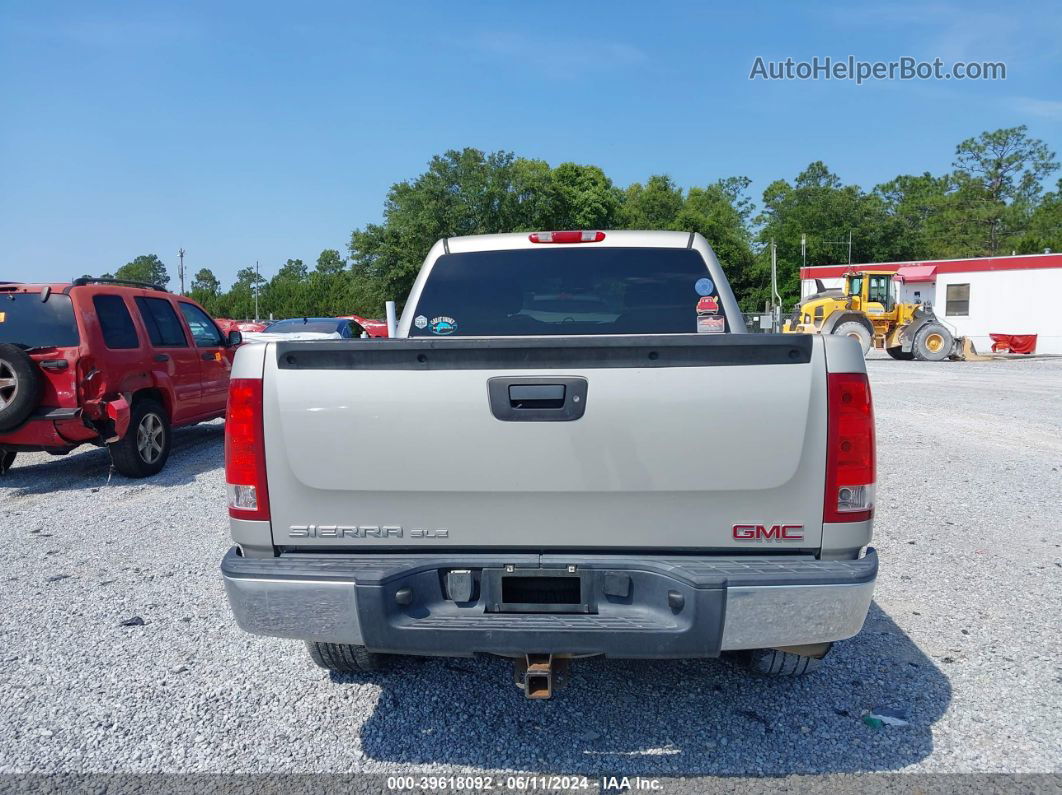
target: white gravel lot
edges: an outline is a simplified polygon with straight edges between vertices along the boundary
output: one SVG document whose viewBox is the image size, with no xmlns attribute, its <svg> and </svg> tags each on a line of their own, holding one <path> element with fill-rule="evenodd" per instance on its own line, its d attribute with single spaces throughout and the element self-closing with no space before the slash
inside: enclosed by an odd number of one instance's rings
<svg viewBox="0 0 1062 795">
<path fill-rule="evenodd" d="M 108 480 L 108 454 L 91 448 L 64 458 L 23 454 L 0 486 L 0 772 L 241 772 L 518 770 L 557 773 L 670 775 L 892 772 L 1060 772 L 1062 756 L 1062 548 L 1062 359 L 933 364 L 874 359 L 868 362 L 875 391 L 879 434 L 879 507 L 876 526 L 881 568 L 874 605 L 861 635 L 837 647 L 822 672 L 795 680 L 755 679 L 714 660 L 654 663 L 592 660 L 575 664 L 571 685 L 550 702 L 529 702 L 512 686 L 510 663 L 497 659 L 402 660 L 389 674 L 336 678 L 310 664 L 301 643 L 243 635 L 230 617 L 217 566 L 229 543 L 223 497 L 221 423 L 179 431 L 168 468 L 152 481 Z M 863 711 L 877 706 L 905 709 L 911 725 L 874 730 L 861 721 Z M 143 626 L 120 625 L 137 615 Z"/>
</svg>

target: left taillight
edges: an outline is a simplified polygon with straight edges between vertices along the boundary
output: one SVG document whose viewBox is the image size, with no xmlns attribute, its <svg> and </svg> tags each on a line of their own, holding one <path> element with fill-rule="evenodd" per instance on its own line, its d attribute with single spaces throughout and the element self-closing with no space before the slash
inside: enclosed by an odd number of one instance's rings
<svg viewBox="0 0 1062 795">
<path fill-rule="evenodd" d="M 262 401 L 262 381 L 258 379 L 231 379 L 229 388 L 225 433 L 225 465 L 229 513 L 231 517 L 250 520 L 268 520 L 270 516 L 266 479 Z"/>
</svg>

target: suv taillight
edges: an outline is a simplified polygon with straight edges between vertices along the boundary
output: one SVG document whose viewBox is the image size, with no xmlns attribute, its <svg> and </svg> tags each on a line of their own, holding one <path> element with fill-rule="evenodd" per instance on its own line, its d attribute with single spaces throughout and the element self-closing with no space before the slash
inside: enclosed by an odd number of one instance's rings
<svg viewBox="0 0 1062 795">
<path fill-rule="evenodd" d="M 873 513 L 875 484 L 875 435 L 873 409 L 869 384 L 866 374 L 828 374 L 828 408 L 827 463 L 823 521 L 827 523 L 861 521 L 871 519 Z"/>
<path fill-rule="evenodd" d="M 252 520 L 266 520 L 270 518 L 266 478 L 262 405 L 262 381 L 258 379 L 231 379 L 229 387 L 225 432 L 225 467 L 230 517 Z"/>
</svg>

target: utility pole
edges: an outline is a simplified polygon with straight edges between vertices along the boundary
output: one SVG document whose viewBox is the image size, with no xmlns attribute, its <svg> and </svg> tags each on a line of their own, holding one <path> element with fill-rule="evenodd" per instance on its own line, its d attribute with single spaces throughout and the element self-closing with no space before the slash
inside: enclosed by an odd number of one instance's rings
<svg viewBox="0 0 1062 795">
<path fill-rule="evenodd" d="M 801 238 L 802 268 L 806 268 L 806 234 L 802 233 Z"/>
<path fill-rule="evenodd" d="M 255 317 L 254 319 L 256 323 L 258 322 L 259 312 L 259 283 L 260 279 L 259 270 L 259 263 L 256 259 L 255 272 L 255 289 L 254 293 L 255 303 Z"/>
<path fill-rule="evenodd" d="M 182 246 L 178 251 L 179 259 L 179 263 L 178 270 L 180 286 L 180 292 L 183 296 L 185 293 L 185 280 L 184 261 L 185 251 Z"/>
</svg>

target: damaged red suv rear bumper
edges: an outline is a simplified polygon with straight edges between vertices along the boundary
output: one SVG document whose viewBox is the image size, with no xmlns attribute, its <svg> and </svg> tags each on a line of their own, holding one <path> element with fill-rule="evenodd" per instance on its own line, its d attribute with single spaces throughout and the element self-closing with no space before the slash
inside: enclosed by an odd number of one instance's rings
<svg viewBox="0 0 1062 795">
<path fill-rule="evenodd" d="M 84 423 L 79 409 L 45 409 L 29 419 L 17 429 L 0 434 L 0 449 L 16 451 L 38 451 L 43 450 L 64 451 L 99 438 L 98 431 Z"/>
</svg>

